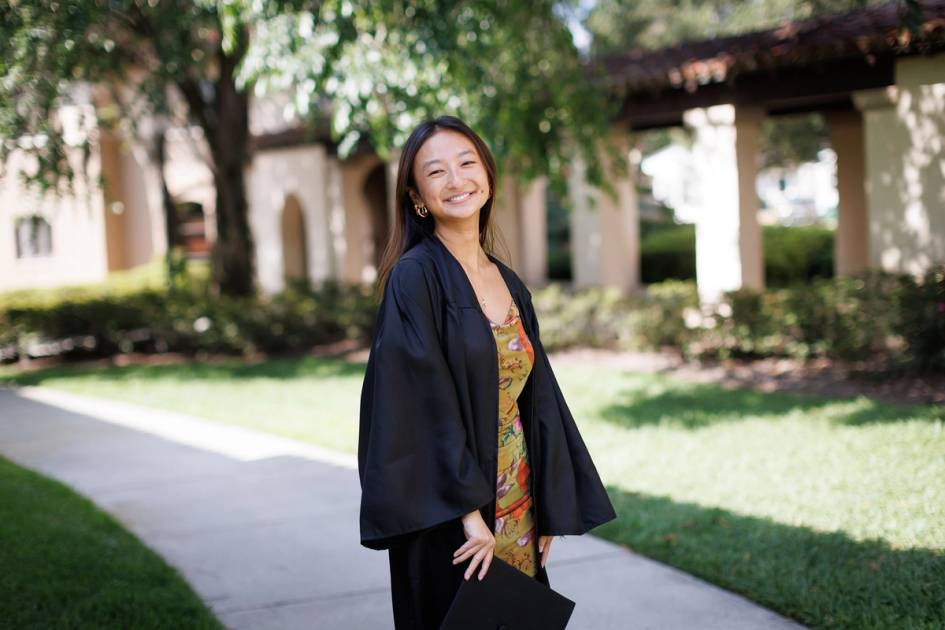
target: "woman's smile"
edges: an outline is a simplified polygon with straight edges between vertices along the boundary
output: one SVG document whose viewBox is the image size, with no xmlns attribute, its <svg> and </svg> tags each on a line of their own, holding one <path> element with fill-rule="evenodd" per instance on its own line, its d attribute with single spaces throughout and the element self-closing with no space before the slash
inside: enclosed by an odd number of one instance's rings
<svg viewBox="0 0 945 630">
<path fill-rule="evenodd" d="M 465 201 L 473 195 L 472 190 L 467 192 L 458 194 L 448 198 L 445 201 L 448 203 L 461 203 Z"/>
</svg>

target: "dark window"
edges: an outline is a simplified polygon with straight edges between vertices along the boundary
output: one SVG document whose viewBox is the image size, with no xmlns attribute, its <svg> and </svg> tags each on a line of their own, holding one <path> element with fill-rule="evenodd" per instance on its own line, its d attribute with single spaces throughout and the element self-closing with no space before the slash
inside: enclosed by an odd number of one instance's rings
<svg viewBox="0 0 945 630">
<path fill-rule="evenodd" d="M 15 225 L 16 257 L 21 258 L 46 257 L 52 255 L 52 243 L 51 226 L 45 218 L 37 215 L 16 218 Z"/>
</svg>

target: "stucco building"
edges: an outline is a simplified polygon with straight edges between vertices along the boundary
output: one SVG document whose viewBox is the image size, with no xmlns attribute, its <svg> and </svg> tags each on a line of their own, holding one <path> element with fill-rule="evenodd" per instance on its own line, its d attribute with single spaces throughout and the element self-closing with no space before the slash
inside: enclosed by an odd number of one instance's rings
<svg viewBox="0 0 945 630">
<path fill-rule="evenodd" d="M 697 284 L 703 301 L 715 301 L 723 291 L 743 287 L 763 288 L 764 280 L 756 182 L 760 165 L 760 127 L 763 119 L 816 111 L 825 116 L 837 162 L 838 215 L 835 258 L 836 274 L 854 274 L 869 268 L 915 273 L 945 262 L 945 0 L 923 0 L 918 32 L 905 35 L 899 3 L 889 3 L 844 14 L 811 19 L 760 32 L 690 43 L 655 51 L 634 50 L 600 59 L 602 70 L 594 74 L 624 100 L 619 120 L 631 133 L 674 126 L 687 127 L 693 140 L 690 197 L 695 216 Z M 597 237 L 622 259 L 619 278 L 602 268 L 577 280 L 631 286 L 636 283 L 632 261 L 638 257 L 636 242 L 615 243 L 612 239 Z M 587 218 L 591 235 L 610 233 L 603 219 Z M 620 203 L 630 222 L 634 199 L 629 194 Z"/>
<path fill-rule="evenodd" d="M 629 155 L 635 132 L 677 125 L 687 127 L 693 136 L 692 165 L 687 171 L 697 228 L 697 280 L 701 297 L 709 303 L 731 288 L 764 286 L 757 192 L 760 122 L 766 117 L 817 111 L 826 116 L 837 161 L 838 217 L 835 260 L 837 274 L 852 274 L 871 267 L 916 273 L 945 261 L 945 0 L 924 0 L 923 37 L 904 46 L 895 3 L 786 25 L 767 31 L 686 44 L 658 51 L 629 51 L 600 60 L 602 67 L 588 72 L 624 104 L 610 132 Z M 341 160 L 327 134 L 309 133 L 282 119 L 279 98 L 253 102 L 250 120 L 253 158 L 247 169 L 247 190 L 258 286 L 265 292 L 278 292 L 290 278 L 371 282 L 391 218 L 396 161 L 385 163 L 367 148 Z M 108 272 L 145 263 L 166 250 L 160 184 L 153 151 L 144 142 L 103 132 L 97 134 L 90 161 L 91 177 L 66 198 L 39 198 L 21 187 L 14 173 L 30 165 L 13 160 L 0 184 L 0 290 L 102 280 Z M 639 211 L 631 168 L 613 180 L 616 200 L 588 186 L 577 158 L 569 167 L 572 269 L 575 286 L 607 285 L 633 292 L 639 285 Z M 532 285 L 546 281 L 546 239 L 524 236 L 545 233 L 545 184 L 540 180 L 523 185 L 507 177 L 500 184 L 497 217 L 514 268 Z M 213 241 L 213 186 L 199 129 L 176 129 L 169 132 L 165 179 L 174 202 L 199 210 L 194 239 Z M 88 133 L 90 97 L 71 113 L 77 133 Z"/>
</svg>

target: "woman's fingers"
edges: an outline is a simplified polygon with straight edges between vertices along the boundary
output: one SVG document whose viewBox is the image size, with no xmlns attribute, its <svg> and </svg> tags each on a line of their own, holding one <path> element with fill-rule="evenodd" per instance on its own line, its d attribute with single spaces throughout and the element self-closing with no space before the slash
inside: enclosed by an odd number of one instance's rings
<svg viewBox="0 0 945 630">
<path fill-rule="evenodd" d="M 471 547 L 462 554 L 454 558 L 453 563 L 456 564 L 460 563 L 464 561 L 470 557 L 480 549 L 480 547 Z"/>
<path fill-rule="evenodd" d="M 480 550 L 485 545 L 487 545 L 491 542 L 487 539 L 470 538 L 459 548 L 454 553 L 454 564 L 461 562 L 468 558 L 473 554 Z"/>
<path fill-rule="evenodd" d="M 490 550 L 486 555 L 483 561 L 481 570 L 478 577 L 480 581 L 485 577 L 491 564 L 491 561 L 493 557 L 493 552 Z"/>
<path fill-rule="evenodd" d="M 457 564 L 472 556 L 470 563 L 465 573 L 465 578 L 467 581 L 481 562 L 486 559 L 482 566 L 482 575 L 484 576 L 491 560 L 491 555 L 495 547 L 495 538 L 493 533 L 485 523 L 480 513 L 476 510 L 464 516 L 462 520 L 464 532 L 467 538 L 466 542 L 454 552 L 453 564 Z"/>
<path fill-rule="evenodd" d="M 550 548 L 553 537 L 549 536 L 540 537 L 539 550 L 541 553 L 541 566 L 544 567 L 546 563 L 550 553 Z"/>
<path fill-rule="evenodd" d="M 471 539 L 466 541 L 463 545 L 454 552 L 454 562 L 462 560 L 459 556 L 467 553 L 468 550 L 476 546 L 478 544 L 473 540 Z"/>
<path fill-rule="evenodd" d="M 468 580 L 474 571 L 476 567 L 479 563 L 485 551 L 484 549 L 480 549 L 473 557 L 464 575 L 464 579 Z"/>
<path fill-rule="evenodd" d="M 475 571 L 477 566 L 480 566 L 479 580 L 483 579 L 488 571 L 494 552 L 494 545 L 487 542 L 474 555 L 464 575 L 467 581 Z"/>
</svg>

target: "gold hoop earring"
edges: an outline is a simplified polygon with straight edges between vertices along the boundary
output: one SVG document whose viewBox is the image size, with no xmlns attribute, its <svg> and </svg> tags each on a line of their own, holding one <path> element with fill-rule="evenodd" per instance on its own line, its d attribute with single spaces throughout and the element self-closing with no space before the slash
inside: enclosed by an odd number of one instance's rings
<svg viewBox="0 0 945 630">
<path fill-rule="evenodd" d="M 427 217 L 429 213 L 428 209 L 424 206 L 419 206 L 415 204 L 415 210 L 417 215 L 423 218 Z"/>
</svg>

